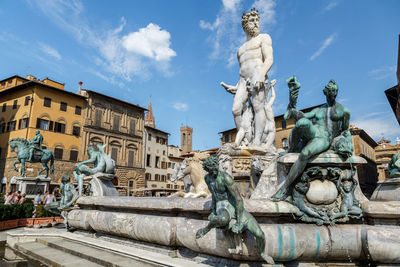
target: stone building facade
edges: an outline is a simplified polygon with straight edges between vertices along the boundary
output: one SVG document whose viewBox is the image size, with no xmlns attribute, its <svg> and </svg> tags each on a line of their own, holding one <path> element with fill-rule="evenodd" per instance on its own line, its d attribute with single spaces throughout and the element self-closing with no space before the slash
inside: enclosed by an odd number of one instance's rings
<svg viewBox="0 0 400 267">
<path fill-rule="evenodd" d="M 105 152 L 110 155 L 116 161 L 116 176 L 119 178 L 113 182 L 119 192 L 120 195 L 139 196 L 143 195 L 142 189 L 145 185 L 145 172 L 143 158 L 144 114 L 145 108 L 93 91 L 84 89 L 80 89 L 78 93 L 86 97 L 81 143 L 82 153 L 82 157 L 86 160 L 88 156 L 86 151 L 89 144 L 97 144 L 101 145 L 105 144 Z"/>
<path fill-rule="evenodd" d="M 396 153 L 400 152 L 400 139 L 398 138 L 397 137 L 396 144 L 392 144 L 388 139 L 382 138 L 381 140 L 377 142 L 378 146 L 376 146 L 375 151 L 377 168 L 378 170 L 378 177 L 379 181 L 383 181 L 389 178 L 389 175 L 386 169 L 391 159 Z"/>
<path fill-rule="evenodd" d="M 13 162 L 17 160 L 16 153 L 10 151 L 8 141 L 14 138 L 32 139 L 35 135 L 35 131 L 39 129 L 44 139 L 43 148 L 53 151 L 55 155 L 55 172 L 49 175 L 50 179 L 50 190 L 58 185 L 62 174 L 67 173 L 71 175 L 77 161 L 82 159 L 80 148 L 83 111 L 85 100 L 84 96 L 64 90 L 64 84 L 52 80 L 48 78 L 40 80 L 31 75 L 24 78 L 16 75 L 0 81 L 0 161 L 1 192 L 19 190 L 16 178 L 21 175 L 13 169 Z M 42 169 L 42 163 L 25 163 L 26 177 L 36 178 L 38 171 Z M 33 191 L 48 189 L 49 181 L 44 188 L 41 184 Z M 26 193 L 32 195 L 33 189 Z M 32 183 L 25 180 L 25 183 Z"/>
<path fill-rule="evenodd" d="M 357 166 L 357 171 L 361 189 L 365 195 L 370 198 L 377 185 L 378 179 L 378 172 L 376 160 L 375 149 L 378 145 L 364 130 L 356 127 L 350 124 L 350 130 L 354 146 L 354 154 L 364 158 L 368 163 Z"/>
<path fill-rule="evenodd" d="M 145 118 L 144 137 L 143 141 L 144 145 L 144 149 L 143 160 L 145 164 L 145 175 L 146 185 L 144 189 L 144 195 L 149 196 L 167 196 L 180 190 L 184 190 L 183 182 L 181 180 L 175 184 L 170 181 L 169 178 L 172 174 L 175 164 L 184 161 L 180 158 L 181 150 L 175 146 L 168 145 L 168 141 L 169 133 L 163 131 L 155 128 L 155 119 L 152 110 L 151 100 L 150 99 L 147 113 Z"/>
</svg>

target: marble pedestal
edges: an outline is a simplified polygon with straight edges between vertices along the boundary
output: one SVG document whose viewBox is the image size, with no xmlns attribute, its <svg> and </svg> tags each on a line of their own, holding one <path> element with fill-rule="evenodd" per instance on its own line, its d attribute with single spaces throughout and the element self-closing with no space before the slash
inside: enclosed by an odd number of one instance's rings
<svg viewBox="0 0 400 267">
<path fill-rule="evenodd" d="M 45 178 L 44 176 L 39 176 L 37 177 L 17 177 L 16 179 L 17 187 L 17 191 L 21 191 L 21 194 L 26 194 L 27 199 L 28 198 L 32 198 L 36 195 L 39 190 L 43 192 L 42 193 L 46 192 L 49 188 L 50 183 L 51 179 L 50 177 Z"/>
<path fill-rule="evenodd" d="M 190 259 L 206 254 L 212 257 L 218 257 L 249 262 L 262 260 L 258 256 L 254 237 L 248 233 L 243 234 L 242 253 L 237 254 L 231 253 L 234 243 L 230 237 L 223 229 L 213 229 L 201 239 L 195 239 L 196 231 L 208 224 L 207 217 L 211 211 L 211 199 L 153 198 L 127 197 L 80 197 L 77 201 L 79 208 L 69 212 L 68 217 L 69 225 L 78 229 L 136 240 L 151 247 L 163 246 L 177 249 L 182 252 L 189 250 Z M 292 214 L 295 207 L 288 202 L 274 202 L 266 200 L 253 200 L 244 200 L 244 206 L 257 220 L 266 237 L 266 245 L 265 252 L 273 257 L 276 262 L 295 261 L 299 262 L 304 261 L 311 263 L 332 262 L 368 262 L 392 264 L 400 264 L 400 202 L 379 202 L 367 201 L 362 203 L 361 207 L 364 214 L 364 221 L 354 221 L 350 224 L 342 224 L 321 226 L 294 221 Z M 214 259 L 208 258 L 206 262 L 210 263 Z"/>
<path fill-rule="evenodd" d="M 371 198 L 372 200 L 389 201 L 400 201 L 400 177 L 396 178 L 392 178 L 378 183 L 378 185 L 373 194 Z"/>
<path fill-rule="evenodd" d="M 112 182 L 115 176 L 114 174 L 98 173 L 95 174 L 91 176 L 87 176 L 83 179 L 86 181 L 89 181 L 92 196 L 119 196 L 118 192 Z"/>
</svg>

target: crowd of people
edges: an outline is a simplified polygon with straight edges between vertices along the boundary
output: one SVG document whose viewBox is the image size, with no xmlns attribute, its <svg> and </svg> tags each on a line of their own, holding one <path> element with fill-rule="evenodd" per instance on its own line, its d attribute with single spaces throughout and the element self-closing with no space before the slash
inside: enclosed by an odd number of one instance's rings
<svg viewBox="0 0 400 267">
<path fill-rule="evenodd" d="M 4 203 L 5 205 L 18 204 L 22 204 L 26 202 L 26 193 L 22 194 L 20 193 L 22 192 L 19 191 L 15 192 L 7 192 L 4 196 Z M 48 190 L 48 192 L 47 190 L 44 196 L 42 193 L 43 192 L 39 190 L 37 194 L 32 201 L 35 205 L 48 204 L 52 203 L 56 201 L 56 198 L 54 194 Z"/>
</svg>

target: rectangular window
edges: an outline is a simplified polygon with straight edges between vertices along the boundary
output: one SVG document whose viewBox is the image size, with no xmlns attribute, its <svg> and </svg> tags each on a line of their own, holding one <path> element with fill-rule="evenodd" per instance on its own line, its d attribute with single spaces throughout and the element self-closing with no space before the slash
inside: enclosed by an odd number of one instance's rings
<svg viewBox="0 0 400 267">
<path fill-rule="evenodd" d="M 28 128 L 29 122 L 29 118 L 24 118 L 20 120 L 19 123 L 19 129 L 23 129 Z"/>
<path fill-rule="evenodd" d="M 134 133 L 135 135 L 135 121 L 136 120 L 132 119 L 130 121 L 129 133 L 133 135 Z"/>
<path fill-rule="evenodd" d="M 5 132 L 6 128 L 6 124 L 5 123 L 1 123 L 0 126 L 0 134 Z"/>
<path fill-rule="evenodd" d="M 115 162 L 117 165 L 118 153 L 118 148 L 113 147 L 111 151 L 111 157 Z"/>
<path fill-rule="evenodd" d="M 75 136 L 78 136 L 79 138 L 80 134 L 80 127 L 78 126 L 73 126 L 72 130 L 72 134 Z"/>
<path fill-rule="evenodd" d="M 229 143 L 229 134 L 226 134 L 224 137 L 224 141 L 225 143 Z"/>
<path fill-rule="evenodd" d="M 163 161 L 162 164 L 162 169 L 166 169 L 167 167 L 167 165 L 165 161 Z"/>
<path fill-rule="evenodd" d="M 49 120 L 39 119 L 38 117 L 37 121 L 36 128 L 44 130 L 49 130 Z"/>
<path fill-rule="evenodd" d="M 44 99 L 44 106 L 47 107 L 51 107 L 51 99 L 46 97 Z"/>
<path fill-rule="evenodd" d="M 133 181 L 129 181 L 129 188 L 132 189 L 133 189 L 134 185 L 134 182 Z"/>
<path fill-rule="evenodd" d="M 168 168 L 171 168 L 171 162 L 168 162 Z"/>
<path fill-rule="evenodd" d="M 160 158 L 161 157 L 157 156 L 155 158 L 155 168 L 160 168 L 160 165 L 159 167 L 160 164 L 159 165 L 160 162 Z"/>
<path fill-rule="evenodd" d="M 146 162 L 146 166 L 149 167 L 151 167 L 151 155 L 149 154 L 147 154 Z"/>
<path fill-rule="evenodd" d="M 83 109 L 79 106 L 76 106 L 75 109 L 75 114 L 77 115 L 81 115 L 81 109 Z"/>
<path fill-rule="evenodd" d="M 95 126 L 101 127 L 102 121 L 102 111 L 97 109 L 95 111 Z"/>
<path fill-rule="evenodd" d="M 155 181 L 160 181 L 160 175 L 159 174 L 155 174 Z"/>
<path fill-rule="evenodd" d="M 63 133 L 65 133 L 65 124 L 63 123 L 55 122 L 54 125 L 54 132 Z"/>
<path fill-rule="evenodd" d="M 70 153 L 70 159 L 71 161 L 75 161 L 75 163 L 78 159 L 78 151 L 74 150 L 71 150 Z"/>
<path fill-rule="evenodd" d="M 17 108 L 18 100 L 14 100 L 13 105 L 13 109 L 16 109 Z"/>
<path fill-rule="evenodd" d="M 286 120 L 283 120 L 281 124 L 282 128 L 282 129 L 286 129 L 287 125 L 286 124 Z"/>
<path fill-rule="evenodd" d="M 16 121 L 14 120 L 15 121 L 11 121 L 7 123 L 7 132 L 10 132 L 15 130 L 16 128 Z"/>
<path fill-rule="evenodd" d="M 119 131 L 120 121 L 120 117 L 118 116 L 114 116 L 113 121 L 113 130 L 118 131 Z"/>
<path fill-rule="evenodd" d="M 166 182 L 166 176 L 165 175 L 161 175 L 161 181 Z"/>
<path fill-rule="evenodd" d="M 7 106 L 5 102 L 2 107 L 2 112 L 5 112 L 6 110 L 6 106 Z"/>
<path fill-rule="evenodd" d="M 54 155 L 55 159 L 62 160 L 63 156 L 63 149 L 61 148 L 55 148 L 54 151 Z"/>
<path fill-rule="evenodd" d="M 128 167 L 134 167 L 134 151 L 130 150 L 128 153 Z"/>
<path fill-rule="evenodd" d="M 151 141 L 151 134 L 148 134 L 148 141 Z"/>
<path fill-rule="evenodd" d="M 29 105 L 29 104 L 31 97 L 30 96 L 26 96 L 25 99 L 25 105 L 24 103 L 25 106 Z"/>
<path fill-rule="evenodd" d="M 150 173 L 146 173 L 145 176 L 145 180 L 151 180 L 151 174 Z"/>
<path fill-rule="evenodd" d="M 60 110 L 63 111 L 67 111 L 67 103 L 63 102 L 61 102 L 60 105 Z"/>
</svg>

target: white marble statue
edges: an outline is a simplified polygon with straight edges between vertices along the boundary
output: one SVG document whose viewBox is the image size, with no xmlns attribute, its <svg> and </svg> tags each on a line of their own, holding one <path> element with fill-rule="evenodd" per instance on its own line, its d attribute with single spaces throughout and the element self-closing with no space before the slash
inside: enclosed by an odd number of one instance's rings
<svg viewBox="0 0 400 267">
<path fill-rule="evenodd" d="M 238 50 L 237 54 L 240 67 L 240 78 L 236 86 L 228 85 L 223 82 L 220 83 L 228 92 L 234 94 L 234 100 L 232 110 L 237 130 L 241 132 L 236 136 L 235 145 L 246 145 L 246 142 L 251 142 L 251 145 L 260 147 L 267 138 L 262 138 L 266 127 L 267 117 L 265 113 L 266 83 L 268 79 L 267 74 L 273 63 L 273 54 L 271 37 L 267 34 L 259 34 L 259 16 L 257 10 L 253 9 L 243 14 L 242 19 L 242 27 L 246 34 L 247 40 Z M 250 141 L 246 136 L 249 132 L 248 125 L 253 127 Z M 252 114 L 249 114 L 249 108 L 251 108 Z"/>
</svg>

